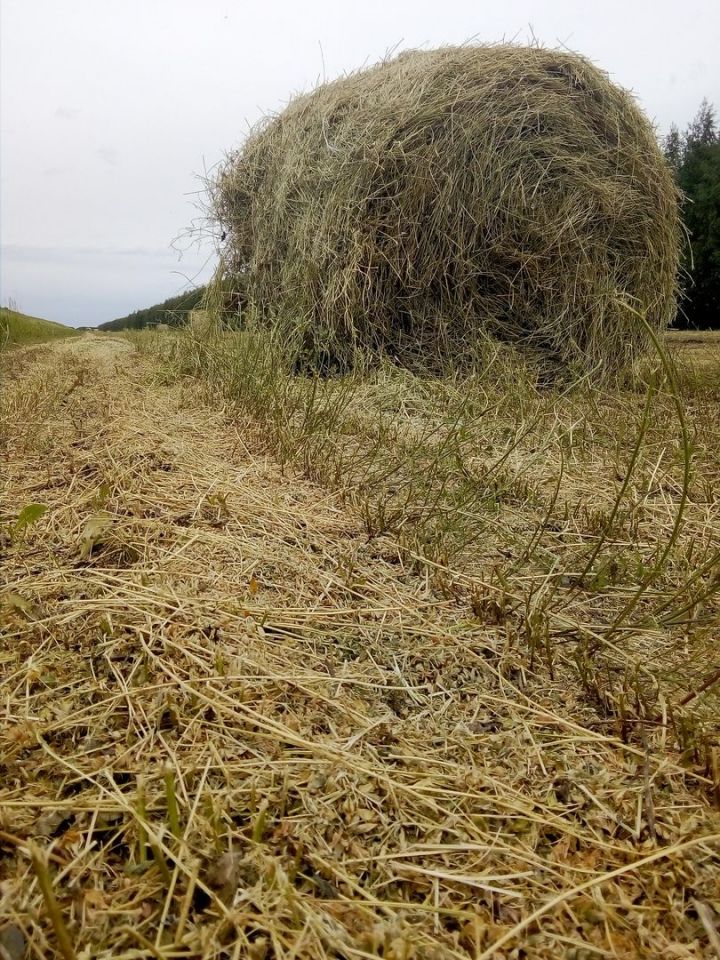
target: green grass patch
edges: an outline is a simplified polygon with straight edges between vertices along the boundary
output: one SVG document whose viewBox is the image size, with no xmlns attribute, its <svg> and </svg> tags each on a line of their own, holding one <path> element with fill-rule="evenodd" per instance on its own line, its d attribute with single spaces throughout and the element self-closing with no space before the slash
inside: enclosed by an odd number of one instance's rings
<svg viewBox="0 0 720 960">
<path fill-rule="evenodd" d="M 13 346 L 31 345 L 70 336 L 79 336 L 79 331 L 56 322 L 30 316 L 5 308 L 0 308 L 0 350 Z"/>
</svg>

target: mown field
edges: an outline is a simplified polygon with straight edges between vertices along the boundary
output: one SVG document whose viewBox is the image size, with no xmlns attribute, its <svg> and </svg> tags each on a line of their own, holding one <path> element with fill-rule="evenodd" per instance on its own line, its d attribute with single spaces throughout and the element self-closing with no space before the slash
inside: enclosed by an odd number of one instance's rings
<svg viewBox="0 0 720 960">
<path fill-rule="evenodd" d="M 3 307 L 0 311 L 0 350 L 12 346 L 35 344 L 45 342 L 59 338 L 78 335 L 78 331 L 74 329 L 58 323 L 26 315 Z"/>
<path fill-rule="evenodd" d="M 711 958 L 717 954 L 720 905 L 720 345 L 714 337 L 673 336 L 648 361 L 613 387 L 554 380 L 502 346 L 476 373 L 421 377 L 389 364 L 363 374 L 318 378 L 288 370 L 281 350 L 258 334 L 223 332 L 198 317 L 191 330 L 82 338 L 14 354 L 1 403 L 3 592 L 0 658 L 0 938 L 33 957 L 384 958 Z"/>
</svg>

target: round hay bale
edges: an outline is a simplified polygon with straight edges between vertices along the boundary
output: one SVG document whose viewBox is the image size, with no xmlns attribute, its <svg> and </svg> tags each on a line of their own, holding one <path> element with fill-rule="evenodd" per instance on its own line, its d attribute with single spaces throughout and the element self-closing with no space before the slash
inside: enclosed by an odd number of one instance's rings
<svg viewBox="0 0 720 960">
<path fill-rule="evenodd" d="M 205 309 L 200 308 L 188 311 L 186 327 L 194 338 L 202 340 L 208 338 L 217 332 L 217 323 L 214 316 Z"/>
<path fill-rule="evenodd" d="M 211 187 L 213 210 L 226 235 L 222 267 L 241 279 L 256 317 L 295 340 L 310 363 L 347 367 L 370 351 L 424 363 L 463 361 L 485 335 L 530 345 L 542 356 L 582 369 L 613 370 L 631 361 L 649 342 L 642 316 L 654 330 L 663 330 L 674 316 L 680 230 L 676 187 L 650 124 L 633 99 L 586 59 L 566 52 L 504 45 L 451 47 L 408 53 L 295 98 L 279 116 L 265 120 L 226 162 Z"/>
</svg>

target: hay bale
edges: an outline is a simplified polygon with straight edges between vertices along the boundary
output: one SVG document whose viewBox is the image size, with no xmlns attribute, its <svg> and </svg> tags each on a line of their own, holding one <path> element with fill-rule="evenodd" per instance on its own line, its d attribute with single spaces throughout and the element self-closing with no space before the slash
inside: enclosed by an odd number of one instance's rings
<svg viewBox="0 0 720 960">
<path fill-rule="evenodd" d="M 239 279 L 257 318 L 296 340 L 311 362 L 347 366 L 369 351 L 429 362 L 441 357 L 458 362 L 486 335 L 531 345 L 544 356 L 583 368 L 618 368 L 647 346 L 647 331 L 636 310 L 658 331 L 674 317 L 679 238 L 677 192 L 651 126 L 631 96 L 583 57 L 564 52 L 504 45 L 454 47 L 408 53 L 295 98 L 281 114 L 265 121 L 225 163 L 211 189 L 214 214 L 227 235 L 222 267 Z"/>
<path fill-rule="evenodd" d="M 193 338 L 199 340 L 204 340 L 209 338 L 218 332 L 218 324 L 214 315 L 204 309 L 196 309 L 188 311 L 186 326 Z"/>
</svg>

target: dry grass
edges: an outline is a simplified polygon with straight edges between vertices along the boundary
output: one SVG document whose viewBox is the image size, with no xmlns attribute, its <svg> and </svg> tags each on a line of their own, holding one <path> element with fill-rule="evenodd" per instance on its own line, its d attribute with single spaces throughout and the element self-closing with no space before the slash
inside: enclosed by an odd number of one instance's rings
<svg viewBox="0 0 720 960">
<path fill-rule="evenodd" d="M 497 593 L 517 615 L 534 657 L 547 646 L 566 648 L 589 694 L 601 703 L 615 703 L 622 712 L 641 684 L 645 710 L 655 714 L 661 694 L 677 704 L 690 697 L 697 722 L 720 713 L 714 685 L 705 698 L 690 693 L 717 670 L 712 655 L 720 549 L 717 490 L 720 473 L 719 356 L 699 366 L 682 352 L 674 369 L 669 357 L 646 364 L 625 388 L 609 391 L 573 384 L 550 388 L 510 350 L 498 350 L 482 376 L 439 378 L 415 375 L 388 365 L 374 374 L 325 379 L 292 375 L 287 358 L 274 352 L 266 338 L 216 332 L 208 337 L 165 340 L 156 345 L 169 356 L 171 378 L 179 369 L 201 376 L 212 396 L 224 396 L 249 430 L 255 431 L 284 467 L 338 491 L 363 519 L 367 535 L 395 535 L 410 565 L 440 564 L 448 591 L 481 589 Z"/>
<path fill-rule="evenodd" d="M 720 364 L 720 330 L 716 331 L 673 331 L 668 334 L 668 342 L 681 365 L 686 378 L 695 378 L 700 384 L 704 381 L 707 386 L 715 385 L 717 391 L 716 395 L 720 397 L 720 384 L 717 375 Z"/>
<path fill-rule="evenodd" d="M 226 236 L 221 274 L 232 298 L 245 304 L 244 322 L 270 330 L 311 366 L 348 368 L 380 354 L 431 367 L 482 364 L 487 338 L 520 343 L 549 361 L 602 376 L 634 360 L 650 343 L 640 312 L 653 330 L 663 330 L 674 315 L 679 232 L 677 189 L 651 126 L 632 97 L 586 59 L 568 52 L 506 45 L 470 45 L 409 52 L 296 97 L 280 115 L 266 119 L 228 159 L 211 186 L 211 210 Z"/>
<path fill-rule="evenodd" d="M 607 512 L 614 495 L 599 482 L 608 466 L 608 412 L 633 409 L 617 396 L 579 422 L 579 400 L 554 398 L 555 437 L 531 463 L 537 503 L 507 478 L 481 544 L 460 550 L 456 567 L 417 556 L 401 529 L 369 534 L 367 521 L 345 506 L 351 490 L 328 491 L 301 477 L 288 445 L 282 471 L 272 422 L 219 404 L 221 351 L 204 355 L 215 401 L 208 407 L 198 384 L 165 376 L 121 341 L 91 337 L 17 356 L 0 408 L 4 588 L 2 595 L 0 775 L 0 944 L 27 941 L 29 957 L 386 958 L 711 958 L 720 916 L 718 778 L 699 755 L 678 750 L 679 696 L 670 685 L 648 714 L 641 695 L 621 713 L 609 697 L 598 702 L 571 666 L 571 628 L 600 636 L 628 595 L 622 578 L 577 597 L 559 582 L 549 605 L 553 553 L 564 562 L 604 524 L 571 503 Z M 646 461 L 657 465 L 637 494 L 647 516 L 639 521 L 637 544 L 646 549 L 666 537 L 676 511 L 678 451 L 667 453 L 673 405 L 661 401 Z M 352 394 L 358 444 L 365 437 L 362 402 L 418 426 L 422 383 L 390 379 Z M 566 449 L 561 498 L 570 505 L 564 527 L 552 527 L 550 464 L 569 423 L 585 438 Z M 694 494 L 680 543 L 718 544 L 717 499 L 703 503 Z M 503 553 L 524 524 L 526 547 L 540 515 L 548 516 L 542 543 L 519 567 Z M 701 629 L 716 636 L 718 610 L 711 596 L 681 629 L 691 650 Z M 688 412 L 708 446 L 696 454 L 705 470 L 719 429 L 715 407 Z M 655 629 L 618 634 L 651 651 L 676 636 L 659 620 Z M 499 411 L 484 423 L 489 460 L 505 442 Z M 657 608 L 689 571 L 676 569 L 652 601 Z M 515 401 L 539 413 L 540 396 L 518 389 Z M 307 434 L 305 472 L 321 472 Z M 31 502 L 47 506 L 45 514 L 17 523 Z M 623 686 L 614 674 L 596 689 L 615 695 Z M 540 577 L 533 559 L 545 550 L 548 567 Z"/>
</svg>

